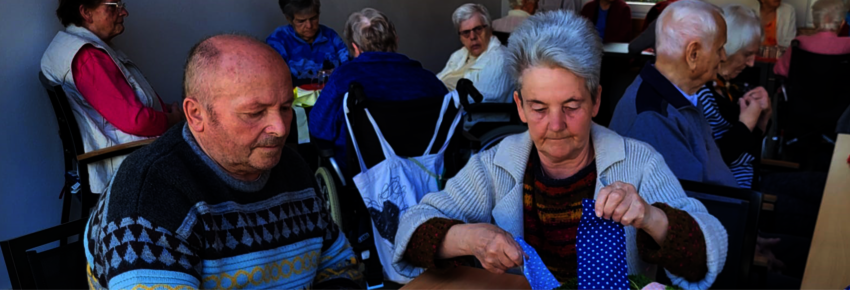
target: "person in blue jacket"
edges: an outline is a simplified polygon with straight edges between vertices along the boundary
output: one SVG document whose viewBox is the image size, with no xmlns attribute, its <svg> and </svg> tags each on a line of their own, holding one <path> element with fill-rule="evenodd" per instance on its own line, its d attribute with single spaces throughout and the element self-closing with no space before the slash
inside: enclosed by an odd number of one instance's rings
<svg viewBox="0 0 850 290">
<path fill-rule="evenodd" d="M 333 69 L 349 60 L 350 56 L 345 44 L 336 32 L 332 29 L 319 23 L 320 9 L 321 5 L 320 0 L 279 0 L 279 5 L 289 24 L 279 27 L 266 39 L 266 43 L 276 50 L 288 64 L 291 72 L 293 84 L 297 86 L 318 82 L 317 75 L 319 71 Z"/>
</svg>

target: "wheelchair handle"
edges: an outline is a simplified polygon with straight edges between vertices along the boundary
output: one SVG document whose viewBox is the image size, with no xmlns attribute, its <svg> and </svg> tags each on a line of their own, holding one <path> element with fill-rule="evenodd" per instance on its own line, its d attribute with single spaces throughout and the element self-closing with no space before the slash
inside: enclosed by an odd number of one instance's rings
<svg viewBox="0 0 850 290">
<path fill-rule="evenodd" d="M 471 80 L 461 78 L 458 82 L 456 88 L 459 94 L 459 98 L 462 106 L 465 108 L 469 108 L 470 105 L 467 97 L 471 97 L 475 103 L 481 103 L 483 100 L 483 95 L 476 89 Z"/>
</svg>

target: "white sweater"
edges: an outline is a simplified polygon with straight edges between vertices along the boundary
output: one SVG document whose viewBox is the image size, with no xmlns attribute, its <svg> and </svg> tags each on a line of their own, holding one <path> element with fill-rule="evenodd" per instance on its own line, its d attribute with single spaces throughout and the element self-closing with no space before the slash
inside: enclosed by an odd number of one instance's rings
<svg viewBox="0 0 850 290">
<path fill-rule="evenodd" d="M 512 96 L 513 82 L 505 68 L 506 48 L 502 46 L 497 37 L 492 36 L 489 42 L 487 50 L 480 55 L 475 62 L 464 74 L 464 78 L 471 80 L 476 88 L 484 96 L 484 102 L 503 103 L 509 103 L 513 102 Z M 445 82 L 444 78 L 451 73 L 460 69 L 465 65 L 469 55 L 469 51 L 464 46 L 452 54 L 443 70 L 436 76 Z"/>
<path fill-rule="evenodd" d="M 448 181 L 445 190 L 426 195 L 419 204 L 403 213 L 397 234 L 393 260 L 395 268 L 401 273 L 413 276 L 421 271 L 403 260 L 407 245 L 415 230 L 422 224 L 433 218 L 443 218 L 460 220 L 466 223 L 493 223 L 516 237 L 522 237 L 524 233 L 522 217 L 522 183 L 532 146 L 528 132 L 508 137 L 495 147 L 472 157 L 465 167 L 453 178 Z M 724 266 L 727 253 L 727 232 L 716 218 L 709 214 L 703 204 L 692 198 L 687 197 L 675 176 L 667 166 L 662 156 L 646 143 L 623 137 L 604 127 L 594 124 L 591 131 L 592 144 L 596 153 L 596 164 L 598 175 L 595 192 L 616 180 L 634 185 L 644 200 L 650 204 L 661 202 L 690 214 L 698 224 L 705 237 L 708 273 L 701 281 L 691 282 L 666 272 L 674 284 L 686 289 L 708 289 Z M 647 264 L 640 259 L 635 238 L 637 231 L 632 227 L 625 227 L 629 274 L 641 274 L 655 278 L 656 266 Z"/>
</svg>

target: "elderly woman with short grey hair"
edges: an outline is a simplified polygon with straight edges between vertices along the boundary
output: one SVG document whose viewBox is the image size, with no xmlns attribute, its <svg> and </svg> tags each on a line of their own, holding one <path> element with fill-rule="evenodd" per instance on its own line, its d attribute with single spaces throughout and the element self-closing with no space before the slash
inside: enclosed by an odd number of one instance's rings
<svg viewBox="0 0 850 290">
<path fill-rule="evenodd" d="M 279 27 L 267 37 L 266 43 L 276 50 L 283 58 L 289 66 L 294 86 L 300 86 L 319 82 L 319 72 L 331 70 L 348 61 L 350 57 L 347 47 L 337 33 L 332 29 L 318 23 L 321 10 L 321 0 L 279 0 L 278 3 L 282 12 L 289 24 Z"/>
<path fill-rule="evenodd" d="M 839 32 L 845 21 L 845 13 L 847 9 L 842 0 L 817 0 L 812 7 L 812 15 L 815 28 L 817 32 L 812 35 L 800 35 L 794 39 L 800 41 L 800 49 L 814 53 L 829 55 L 838 55 L 850 53 L 850 38 L 838 36 Z M 791 48 L 789 48 L 780 58 L 774 68 L 774 73 L 781 76 L 788 77 L 789 73 L 791 58 Z"/>
<path fill-rule="evenodd" d="M 579 268 L 577 246 L 582 240 L 577 235 L 580 219 L 605 219 L 624 226 L 625 244 L 611 245 L 625 249 L 629 273 L 655 277 L 656 265 L 663 267 L 673 283 L 687 289 L 707 289 L 724 266 L 727 243 L 726 231 L 716 218 L 710 215 L 700 202 L 687 196 L 659 153 L 645 143 L 623 137 L 591 120 L 599 111 L 601 91 L 600 80 L 602 45 L 591 22 L 573 13 L 557 11 L 533 16 L 517 28 L 510 36 L 506 66 L 518 87 L 513 95 L 520 118 L 529 125 L 528 132 L 510 136 L 493 148 L 473 156 L 462 170 L 448 182 L 444 190 L 426 195 L 419 204 L 403 213 L 396 238 L 395 268 L 415 274 L 416 267 L 448 267 L 458 262 L 458 257 L 475 256 L 488 271 L 500 273 L 523 264 L 524 253 L 519 244 L 524 241 L 536 250 L 545 265 L 561 284 L 574 279 L 579 273 L 591 269 Z"/>
<path fill-rule="evenodd" d="M 772 112 L 767 91 L 762 86 L 749 90 L 730 83 L 746 68 L 754 65 L 762 37 L 762 29 L 758 16 L 753 9 L 737 4 L 732 4 L 724 7 L 722 11 L 727 27 L 735 27 L 727 31 L 727 41 L 724 47 L 727 54 L 727 61 L 720 63 L 716 78 L 708 83 L 697 94 L 700 107 L 712 130 L 714 139 L 725 162 L 729 167 L 740 188 L 752 188 L 754 165 L 760 149 L 760 141 L 763 137 Z M 751 106 L 750 102 L 758 105 Z"/>
<path fill-rule="evenodd" d="M 490 14 L 484 5 L 469 3 L 461 6 L 455 10 L 452 16 L 452 20 L 463 47 L 452 54 L 443 70 L 437 76 L 449 90 L 454 90 L 458 81 L 463 78 L 471 80 L 484 97 L 485 102 L 496 102 L 505 103 L 510 102 L 510 92 L 512 88 L 512 84 L 504 69 L 505 49 L 501 44 L 497 37 L 493 36 Z"/>
</svg>

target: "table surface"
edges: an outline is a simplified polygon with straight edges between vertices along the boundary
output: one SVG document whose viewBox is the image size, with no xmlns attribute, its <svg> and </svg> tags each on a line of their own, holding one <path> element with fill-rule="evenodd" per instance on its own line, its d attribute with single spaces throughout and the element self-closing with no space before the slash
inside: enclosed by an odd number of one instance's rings
<svg viewBox="0 0 850 290">
<path fill-rule="evenodd" d="M 434 271 L 430 269 L 401 288 L 402 289 L 531 289 L 530 286 L 524 276 L 512 274 L 495 274 L 483 269 L 462 266 L 443 272 Z"/>
<path fill-rule="evenodd" d="M 847 161 L 850 154 L 850 134 L 839 134 L 836 144 L 821 205 L 802 284 L 802 289 L 844 289 L 850 285 L 850 225 L 848 221 L 850 205 L 850 165 Z"/>
</svg>

